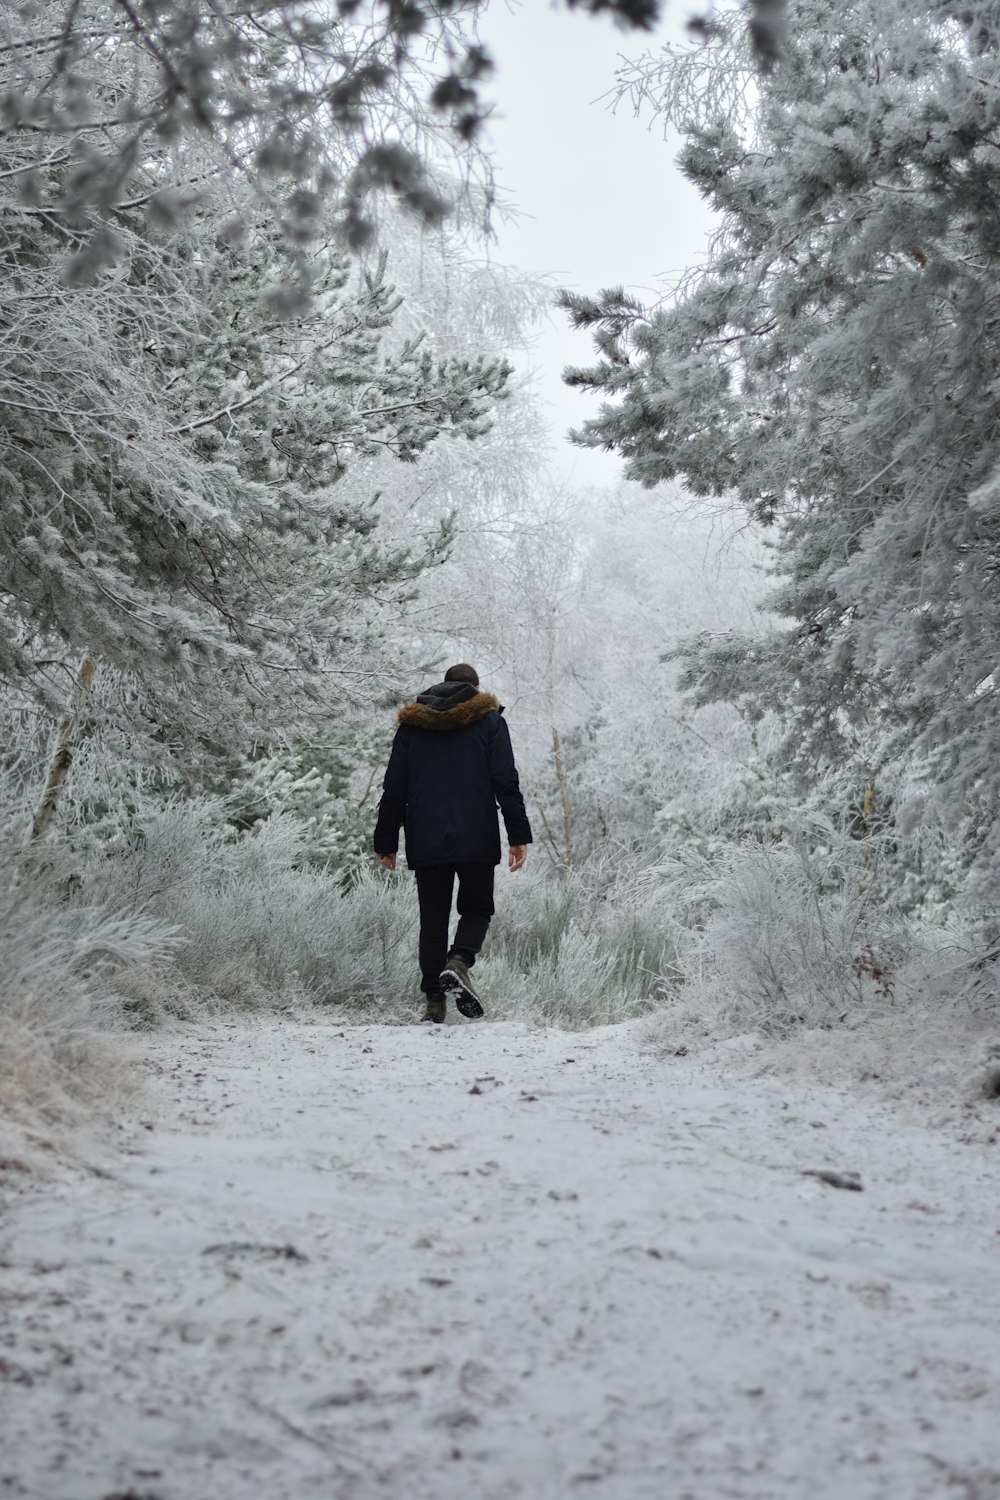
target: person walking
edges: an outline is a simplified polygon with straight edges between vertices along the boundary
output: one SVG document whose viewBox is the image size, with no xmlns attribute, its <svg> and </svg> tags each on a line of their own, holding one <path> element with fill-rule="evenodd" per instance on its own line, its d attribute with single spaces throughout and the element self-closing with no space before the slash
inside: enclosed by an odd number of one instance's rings
<svg viewBox="0 0 1000 1500">
<path fill-rule="evenodd" d="M 484 941 L 494 912 L 494 873 L 502 858 L 497 809 L 502 813 L 509 845 L 508 865 L 512 872 L 523 868 L 532 839 L 502 706 L 494 695 L 481 691 L 476 670 L 462 662 L 449 668 L 444 678 L 397 711 L 398 725 L 384 779 L 373 841 L 378 862 L 389 871 L 396 869 L 400 825 L 404 828 L 406 861 L 416 877 L 420 914 L 419 959 L 427 1022 L 444 1023 L 449 993 L 463 1016 L 479 1019 L 485 1011 L 469 974 Z M 458 880 L 458 922 L 453 944 L 448 943 L 454 882 Z"/>
</svg>

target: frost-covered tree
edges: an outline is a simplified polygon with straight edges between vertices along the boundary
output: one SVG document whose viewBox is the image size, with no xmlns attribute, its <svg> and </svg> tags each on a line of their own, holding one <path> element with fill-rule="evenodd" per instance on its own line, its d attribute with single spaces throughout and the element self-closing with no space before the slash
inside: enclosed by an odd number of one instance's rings
<svg viewBox="0 0 1000 1500">
<path fill-rule="evenodd" d="M 478 33 L 483 0 L 330 0 L 307 8 L 293 0 L 236 0 L 222 7 L 199 0 L 11 0 L 0 22 L 3 136 L 15 153 L 25 205 L 75 229 L 86 264 L 97 264 L 113 253 L 115 214 L 140 195 L 171 219 L 197 198 L 201 184 L 217 176 L 251 181 L 287 230 L 285 242 L 300 280 L 308 281 L 308 263 L 294 254 L 298 230 L 323 201 L 336 203 L 347 240 L 355 248 L 372 237 L 366 201 L 373 189 L 389 188 L 426 220 L 439 223 L 449 206 L 425 149 L 429 139 L 490 179 L 487 161 L 470 149 L 491 103 L 480 92 L 493 66 Z M 158 179 L 161 152 L 194 137 L 202 143 L 208 160 L 203 174 L 183 187 Z M 657 0 L 567 0 L 570 9 L 610 13 L 624 27 L 650 28 L 661 10 Z"/>
<path fill-rule="evenodd" d="M 727 699 L 782 714 L 788 758 L 805 779 L 857 757 L 859 777 L 877 789 L 882 768 L 910 764 L 922 788 L 903 815 L 947 827 L 961 844 L 969 897 L 993 906 L 1000 885 L 997 642 L 1000 638 L 997 542 L 1000 531 L 1000 432 L 996 419 L 1000 329 L 996 268 L 1000 242 L 1000 33 L 993 5 L 936 6 L 916 0 L 827 4 L 792 0 L 786 52 L 777 67 L 758 77 L 739 110 L 719 107 L 750 67 L 739 28 L 727 25 L 696 60 L 664 56 L 659 100 L 686 135 L 682 166 L 721 217 L 712 257 L 668 303 L 647 310 L 621 292 L 565 299 L 575 323 L 595 331 L 599 361 L 569 378 L 606 396 L 606 404 L 578 440 L 619 451 L 629 476 L 649 485 L 678 476 L 699 496 L 733 496 L 772 534 L 776 583 L 767 606 L 784 621 L 762 641 L 735 633 L 704 638 L 689 651 L 687 677 L 702 701 Z M 689 85 L 696 67 L 730 81 L 704 90 L 704 108 Z"/>
<path fill-rule="evenodd" d="M 323 703 L 331 675 L 343 686 L 374 667 L 374 616 L 444 545 L 439 516 L 397 544 L 378 538 L 375 491 L 347 493 L 340 483 L 351 462 L 381 451 L 409 463 L 440 435 L 479 437 L 508 378 L 503 359 L 433 350 L 422 329 L 401 338 L 393 328 L 401 303 L 377 254 L 359 284 L 342 245 L 343 200 L 295 187 L 247 144 L 267 119 L 275 131 L 298 95 L 287 90 L 291 31 L 264 41 L 264 8 L 245 7 L 243 17 L 262 51 L 245 81 L 261 111 L 227 127 L 190 116 L 192 83 L 164 93 L 164 63 L 142 19 L 178 23 L 170 45 L 191 42 L 215 12 L 185 5 L 136 8 L 96 3 L 69 7 L 57 33 L 33 6 L 9 10 L 0 61 L 8 119 L 0 141 L 0 328 L 0 538 L 3 544 L 0 673 L 23 705 L 32 697 L 61 720 L 60 747 L 85 724 L 96 673 L 120 673 L 140 752 L 263 736 Z M 326 150 L 332 177 L 352 155 L 343 130 Z M 292 12 L 275 7 L 271 20 L 294 29 Z M 310 169 L 318 182 L 324 156 L 317 144 Z M 250 154 L 233 162 L 233 140 Z M 287 279 L 291 252 L 299 280 Z"/>
<path fill-rule="evenodd" d="M 372 506 L 330 495 L 348 456 L 383 445 L 410 459 L 443 427 L 472 433 L 502 381 L 498 366 L 465 376 L 424 348 L 381 345 L 399 303 L 377 266 L 367 286 L 345 292 L 349 270 L 336 243 L 401 150 L 410 163 L 392 177 L 397 192 L 433 217 L 417 146 L 435 131 L 433 103 L 449 125 L 456 100 L 425 101 L 419 87 L 475 67 L 466 29 L 475 7 L 383 7 L 333 6 L 306 16 L 297 5 L 246 3 L 220 9 L 179 0 L 161 4 L 79 0 L 58 7 L 12 4 L 0 23 L 0 255 L 3 261 L 4 593 L 9 606 L 1 666 L 23 683 L 33 677 L 59 712 L 67 700 L 60 644 L 90 673 L 93 658 L 155 678 L 166 668 L 189 687 L 207 658 L 239 676 L 277 645 L 259 702 L 281 699 L 279 671 L 296 678 L 323 653 L 308 617 L 341 648 L 333 619 L 414 564 L 376 545 Z M 279 661 L 282 639 L 298 659 Z"/>
<path fill-rule="evenodd" d="M 202 187 L 216 180 L 243 180 L 270 206 L 299 279 L 308 283 L 308 262 L 294 252 L 302 222 L 335 205 L 349 243 L 359 243 L 371 235 L 365 200 L 373 188 L 390 187 L 428 219 L 440 220 L 447 206 L 427 167 L 423 139 L 470 138 L 480 117 L 475 85 L 489 67 L 473 33 L 478 4 L 390 0 L 384 4 L 334 3 L 306 8 L 285 0 L 244 0 L 222 7 L 195 0 L 74 0 L 45 7 L 23 0 L 7 7 L 0 35 L 5 141 L 17 158 L 24 208 L 70 226 L 81 239 L 77 252 L 89 266 L 113 255 L 117 214 L 139 197 L 170 220 L 199 199 Z M 163 175 L 163 153 L 198 140 L 204 154 L 201 170 L 182 185 Z"/>
<path fill-rule="evenodd" d="M 336 486 L 351 456 L 383 449 L 409 461 L 445 431 L 475 437 L 508 376 L 503 362 L 440 360 L 416 338 L 390 353 L 380 346 L 399 304 L 380 263 L 360 288 L 347 289 L 348 268 L 326 244 L 314 248 L 315 297 L 296 317 L 278 316 L 258 295 L 267 282 L 271 250 L 266 225 L 234 254 L 209 216 L 196 233 L 163 246 L 136 232 L 115 271 L 102 272 L 93 286 L 62 293 L 14 235 L 9 239 L 2 361 L 6 415 L 0 512 L 7 605 L 0 658 L 4 674 L 44 682 L 53 641 L 144 677 L 181 683 L 192 711 L 218 690 L 219 674 L 262 713 L 287 695 L 281 680 L 308 687 L 310 677 L 350 662 L 344 645 L 364 629 L 364 604 L 419 563 L 420 541 L 409 557 L 379 546 L 372 504 L 341 496 Z"/>
</svg>

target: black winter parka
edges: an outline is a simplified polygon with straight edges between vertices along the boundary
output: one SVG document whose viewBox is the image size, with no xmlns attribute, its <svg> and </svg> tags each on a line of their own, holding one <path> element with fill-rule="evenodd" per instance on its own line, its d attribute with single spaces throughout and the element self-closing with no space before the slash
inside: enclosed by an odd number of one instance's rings
<svg viewBox="0 0 1000 1500">
<path fill-rule="evenodd" d="M 397 853 L 400 825 L 404 826 L 407 865 L 413 867 L 429 864 L 476 862 L 500 863 L 501 849 L 497 813 L 499 804 L 510 845 L 531 843 L 532 837 L 520 788 L 509 734 L 498 699 L 465 683 L 447 682 L 436 685 L 399 710 L 397 729 L 385 775 L 374 836 L 376 854 Z"/>
</svg>

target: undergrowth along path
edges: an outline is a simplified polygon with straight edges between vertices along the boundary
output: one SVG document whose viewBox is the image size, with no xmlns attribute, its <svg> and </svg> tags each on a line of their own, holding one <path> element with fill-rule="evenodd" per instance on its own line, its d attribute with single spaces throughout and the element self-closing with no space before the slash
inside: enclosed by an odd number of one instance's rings
<svg viewBox="0 0 1000 1500">
<path fill-rule="evenodd" d="M 94 1170 L 9 1196 L 0 1246 L 5 1305 L 0 1360 L 0 1494 L 42 1500 L 370 1500 L 601 1496 L 614 1500 L 854 1500 L 1000 1496 L 997 1413 L 1000 1408 L 1000 1201 L 987 1148 L 833 1087 L 735 1076 L 694 1057 L 662 1062 L 637 1048 L 635 1024 L 573 1035 L 510 1024 L 429 1028 L 266 1022 L 202 1024 L 143 1043 L 151 1080 L 122 1152 L 107 1151 Z"/>
</svg>

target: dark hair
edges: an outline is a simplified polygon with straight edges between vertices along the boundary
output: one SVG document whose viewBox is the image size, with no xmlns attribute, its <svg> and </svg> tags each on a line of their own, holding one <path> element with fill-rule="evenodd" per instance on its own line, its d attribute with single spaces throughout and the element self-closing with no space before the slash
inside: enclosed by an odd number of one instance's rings
<svg viewBox="0 0 1000 1500">
<path fill-rule="evenodd" d="M 447 682 L 466 682 L 478 688 L 479 684 L 479 676 L 475 669 L 467 663 L 459 663 L 452 666 L 446 671 L 444 679 Z"/>
</svg>

